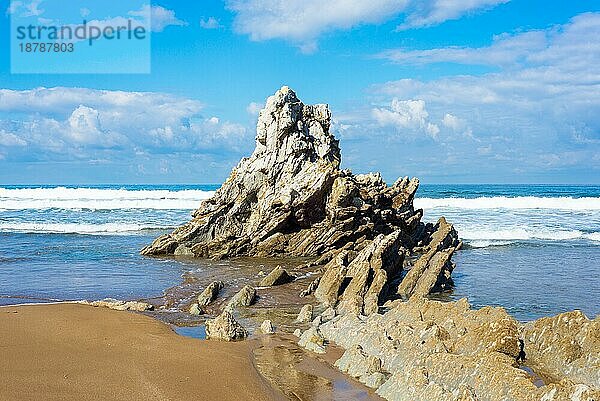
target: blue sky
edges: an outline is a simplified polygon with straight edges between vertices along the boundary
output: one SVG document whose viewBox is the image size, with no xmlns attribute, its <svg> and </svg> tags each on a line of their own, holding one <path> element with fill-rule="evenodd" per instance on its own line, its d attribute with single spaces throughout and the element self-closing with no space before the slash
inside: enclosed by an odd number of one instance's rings
<svg viewBox="0 0 600 401">
<path fill-rule="evenodd" d="M 417 176 L 428 183 L 600 183 L 600 8 L 597 2 L 583 1 L 491 0 L 368 0 L 307 0 L 293 4 L 287 0 L 159 1 L 152 3 L 151 74 L 10 74 L 10 18 L 25 13 L 44 19 L 58 0 L 1 2 L 0 63 L 0 184 L 39 183 L 221 183 L 238 160 L 254 148 L 254 125 L 263 100 L 282 85 L 290 85 L 305 103 L 329 103 L 335 119 L 333 129 L 341 142 L 344 166 L 358 173 L 380 170 L 389 182 L 403 175 Z M 96 10 L 89 0 L 91 16 Z"/>
</svg>

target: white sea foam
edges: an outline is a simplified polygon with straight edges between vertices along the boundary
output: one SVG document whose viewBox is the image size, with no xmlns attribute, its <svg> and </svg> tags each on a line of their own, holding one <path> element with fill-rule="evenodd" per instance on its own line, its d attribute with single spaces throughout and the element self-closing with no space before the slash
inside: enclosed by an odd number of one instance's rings
<svg viewBox="0 0 600 401">
<path fill-rule="evenodd" d="M 514 243 L 514 241 L 498 240 L 469 240 L 468 243 L 471 247 L 476 248 L 483 248 L 497 246 L 501 246 L 510 245 Z"/>
<path fill-rule="evenodd" d="M 592 197 L 572 198 L 574 197 L 536 197 L 532 196 L 516 197 L 496 196 L 492 197 L 464 198 L 416 198 L 414 202 L 415 207 L 424 209 L 443 208 L 470 209 L 545 209 L 568 210 L 580 211 L 591 210 L 600 210 L 600 198 Z"/>
<path fill-rule="evenodd" d="M 524 240 L 547 240 L 554 241 L 582 239 L 586 239 L 596 241 L 600 241 L 600 232 L 587 233 L 577 230 L 561 230 L 527 228 L 511 228 L 490 230 L 488 229 L 479 229 L 459 228 L 458 231 L 461 238 L 468 241 L 470 245 L 477 247 L 490 246 L 499 242 L 508 242 Z M 486 241 L 490 244 L 485 245 Z"/>
<path fill-rule="evenodd" d="M 0 188 L 0 210 L 50 209 L 48 208 L 70 209 L 114 210 L 121 209 L 180 209 L 191 210 L 197 208 L 202 200 L 206 199 L 213 195 L 215 191 L 189 190 L 172 191 L 168 190 L 137 190 L 115 189 L 73 188 L 58 187 L 54 188 L 12 189 Z"/>
<path fill-rule="evenodd" d="M 83 223 L 0 223 L 0 232 L 41 233 L 62 233 L 104 235 L 127 234 L 135 233 L 143 230 L 156 229 L 169 229 L 174 228 L 168 226 L 148 225 L 125 223 L 81 224 Z"/>
</svg>

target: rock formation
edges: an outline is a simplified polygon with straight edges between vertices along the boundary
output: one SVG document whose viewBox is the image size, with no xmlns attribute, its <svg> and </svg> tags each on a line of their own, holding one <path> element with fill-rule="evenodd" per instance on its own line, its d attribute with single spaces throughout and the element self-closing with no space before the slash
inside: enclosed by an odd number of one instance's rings
<svg viewBox="0 0 600 401">
<path fill-rule="evenodd" d="M 227 341 L 239 340 L 247 337 L 248 332 L 238 323 L 230 312 L 226 310 L 218 317 L 212 320 L 208 320 L 205 322 L 206 334 L 206 339 L 215 339 Z"/>
<path fill-rule="evenodd" d="M 326 353 L 329 341 L 346 350 L 336 364 L 339 369 L 375 389 L 387 400 L 520 401 L 598 401 L 600 397 L 600 325 L 598 318 L 591 321 L 577 311 L 521 325 L 501 308 L 471 309 L 466 299 L 444 303 L 428 299 L 428 295 L 452 288 L 452 256 L 461 246 L 456 230 L 442 217 L 434 224 L 421 222 L 423 211 L 414 209 L 413 200 L 420 181 L 405 177 L 388 186 L 378 174 L 355 175 L 339 168 L 341 159 L 338 142 L 330 132 L 331 114 L 327 105 L 304 105 L 288 87 L 283 87 L 268 99 L 258 118 L 255 150 L 249 158 L 242 159 L 221 188 L 195 211 L 190 222 L 170 233 L 160 237 L 140 252 L 146 256 L 181 255 L 212 258 L 243 256 L 299 256 L 313 258 L 304 267 L 320 273 L 299 296 L 312 296 L 326 308 L 304 331 L 296 330 L 300 345 L 315 353 Z M 206 322 L 207 337 L 231 340 L 245 337 L 247 333 L 231 315 L 237 306 L 248 306 L 255 302 L 256 289 L 246 285 L 229 302 L 220 317 Z M 279 267 L 262 280 L 260 286 L 277 285 L 292 279 L 286 271 Z M 526 363 L 547 381 L 539 389 L 530 374 L 521 367 L 524 351 Z M 295 323 L 305 325 L 313 317 L 312 305 L 306 305 Z M 264 321 L 262 332 L 272 332 L 272 322 Z M 207 299 L 215 297 L 210 289 Z"/>
<path fill-rule="evenodd" d="M 256 296 L 256 288 L 246 285 L 237 293 L 231 298 L 227 304 L 226 309 L 232 310 L 236 307 L 241 306 L 249 306 L 253 304 L 255 300 Z"/>
<path fill-rule="evenodd" d="M 533 365 L 549 368 L 557 379 L 538 389 L 529 374 L 517 367 L 516 359 L 520 350 L 520 325 L 501 308 L 486 307 L 479 310 L 472 310 L 466 299 L 444 303 L 416 297 L 407 302 L 395 301 L 385 314 L 373 314 L 367 317 L 349 313 L 337 316 L 317 327 L 312 327 L 301 335 L 301 339 L 313 339 L 318 332 L 317 343 L 334 342 L 347 350 L 335 364 L 340 369 L 371 387 L 376 388 L 379 395 L 388 400 L 461 400 L 565 401 L 569 400 L 590 401 L 597 400 L 600 395 L 598 384 L 598 322 L 589 320 L 577 312 L 541 319 L 526 326 L 524 332 L 539 349 L 525 345 Z M 320 353 L 325 351 L 308 341 L 298 343 Z M 568 326 L 575 331 L 567 332 Z"/>
<path fill-rule="evenodd" d="M 314 292 L 318 299 L 332 306 L 340 305 L 341 309 L 364 314 L 374 313 L 385 300 L 414 294 L 420 296 L 447 289 L 451 283 L 450 274 L 453 266 L 450 259 L 458 243 L 456 232 L 444 219 L 436 225 L 421 223 L 422 210 L 414 210 L 413 199 L 419 183 L 417 179 L 401 178 L 389 187 L 378 174 L 355 175 L 339 168 L 341 159 L 338 142 L 330 132 L 331 114 L 327 105 L 304 105 L 288 87 L 283 87 L 268 99 L 258 118 L 255 150 L 249 158 L 243 158 L 222 186 L 194 212 L 190 222 L 170 233 L 160 237 L 140 252 L 145 255 L 192 255 L 198 257 L 221 258 L 239 256 L 292 256 L 319 257 L 314 265 L 326 265 L 323 277 L 302 293 L 303 297 Z M 402 277 L 405 259 L 422 253 L 423 257 L 408 274 L 411 285 L 397 293 L 391 284 Z M 281 269 L 270 274 L 259 284 L 265 287 L 291 279 Z"/>
<path fill-rule="evenodd" d="M 224 287 L 224 283 L 221 281 L 214 281 L 208 285 L 198 297 L 198 302 L 199 306 L 207 306 L 216 299 L 220 291 Z"/>
<path fill-rule="evenodd" d="M 262 287 L 267 287 L 279 285 L 288 283 L 294 280 L 294 277 L 291 275 L 284 269 L 280 265 L 274 269 L 266 276 L 260 281 L 259 286 Z"/>
</svg>

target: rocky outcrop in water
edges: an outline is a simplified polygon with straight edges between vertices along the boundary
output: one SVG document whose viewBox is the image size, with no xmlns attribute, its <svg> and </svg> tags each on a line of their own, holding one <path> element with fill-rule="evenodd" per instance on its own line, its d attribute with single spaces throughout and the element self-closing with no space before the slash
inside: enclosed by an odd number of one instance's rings
<svg viewBox="0 0 600 401">
<path fill-rule="evenodd" d="M 221 315 L 214 319 L 205 321 L 206 335 L 206 339 L 214 339 L 227 341 L 231 341 L 243 339 L 247 337 L 248 333 L 235 319 L 233 315 L 228 311 L 226 310 Z"/>
<path fill-rule="evenodd" d="M 284 269 L 280 265 L 274 269 L 266 276 L 260 281 L 259 286 L 262 287 L 267 287 L 285 284 L 290 282 L 294 280 L 294 277 L 291 275 Z"/>
<path fill-rule="evenodd" d="M 329 341 L 347 350 L 335 366 L 371 387 L 387 400 L 524 401 L 588 401 L 600 399 L 598 387 L 598 323 L 576 313 L 534 322 L 523 327 L 502 309 L 488 307 L 473 311 L 466 300 L 444 303 L 427 299 L 430 294 L 447 290 L 452 287 L 453 255 L 461 246 L 456 230 L 442 217 L 434 224 L 421 222 L 423 211 L 414 209 L 413 200 L 419 184 L 417 179 L 400 178 L 389 187 L 378 174 L 355 175 L 339 168 L 341 159 L 338 142 L 330 132 L 331 114 L 327 105 L 304 105 L 288 87 L 283 87 L 268 99 L 258 118 L 255 150 L 249 158 L 242 159 L 221 188 L 194 212 L 191 221 L 169 234 L 161 236 L 140 252 L 146 256 L 179 255 L 212 258 L 243 256 L 300 256 L 313 258 L 303 267 L 319 274 L 300 295 L 304 297 L 312 296 L 326 308 L 304 331 L 296 330 L 300 345 L 315 353 L 326 353 Z M 235 320 L 232 312 L 239 306 L 247 307 L 256 301 L 256 289 L 247 285 L 231 299 L 219 317 L 206 323 L 208 338 L 236 339 L 248 334 Z M 259 285 L 265 287 L 288 282 L 292 277 L 282 269 L 275 269 Z M 546 386 L 537 388 L 533 377 L 521 367 L 524 350 L 527 364 L 546 378 Z M 307 306 L 295 322 L 305 327 L 314 312 Z M 265 323 L 263 332 L 271 332 L 272 324 Z"/>
<path fill-rule="evenodd" d="M 142 312 L 154 310 L 154 306 L 148 303 L 139 301 L 125 301 L 108 298 L 108 299 L 93 301 L 79 301 L 79 303 L 89 305 L 96 307 L 104 307 L 115 310 L 126 311 L 131 311 Z"/>
<path fill-rule="evenodd" d="M 458 244 L 456 232 L 443 218 L 435 225 L 421 223 L 422 210 L 414 210 L 413 199 L 419 184 L 417 179 L 401 178 L 389 187 L 378 174 L 355 175 L 339 168 L 341 159 L 338 142 L 330 132 L 331 114 L 327 105 L 304 105 L 288 87 L 283 87 L 268 99 L 258 118 L 255 150 L 250 157 L 242 160 L 214 196 L 201 204 L 190 222 L 169 234 L 161 236 L 140 252 L 145 255 L 163 255 L 176 254 L 215 258 L 239 256 L 306 256 L 319 257 L 313 265 L 325 265 L 323 277 L 302 293 L 303 297 L 314 292 L 318 300 L 347 312 L 373 314 L 385 300 L 405 296 L 425 296 L 431 292 L 447 290 L 451 283 L 450 274 L 453 267 L 450 259 Z M 292 278 L 281 268 L 268 275 L 259 286 L 280 285 Z M 415 257 L 424 254 L 408 273 L 405 287 L 396 288 L 407 259 Z"/>
<path fill-rule="evenodd" d="M 224 283 L 221 281 L 214 281 L 208 285 L 198 297 L 198 304 L 200 307 L 208 305 L 216 299 L 220 291 L 224 287 Z"/>
</svg>

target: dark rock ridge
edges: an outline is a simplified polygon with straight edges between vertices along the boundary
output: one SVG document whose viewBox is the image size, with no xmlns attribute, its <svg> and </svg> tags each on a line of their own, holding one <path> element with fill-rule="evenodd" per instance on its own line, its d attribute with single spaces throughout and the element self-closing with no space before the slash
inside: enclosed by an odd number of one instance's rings
<svg viewBox="0 0 600 401">
<path fill-rule="evenodd" d="M 318 299 L 332 306 L 339 302 L 342 309 L 365 314 L 374 313 L 386 298 L 421 296 L 448 288 L 451 283 L 450 274 L 453 266 L 449 259 L 459 243 L 456 231 L 443 218 L 435 225 L 421 223 L 422 210 L 414 210 L 413 199 L 419 184 L 418 179 L 401 178 L 388 187 L 379 174 L 355 175 L 339 168 L 341 159 L 338 142 L 330 132 L 331 112 L 326 104 L 304 105 L 289 87 L 283 87 L 268 99 L 258 119 L 255 151 L 249 158 L 243 158 L 222 186 L 193 213 L 191 221 L 168 234 L 161 236 L 140 252 L 144 255 L 180 255 L 215 258 L 242 256 L 292 256 L 319 257 L 316 265 L 326 265 L 323 278 L 306 291 L 305 296 L 314 291 Z M 410 284 L 394 289 L 392 282 L 399 279 L 409 257 L 415 257 L 415 251 L 423 255 L 408 275 Z"/>
</svg>

